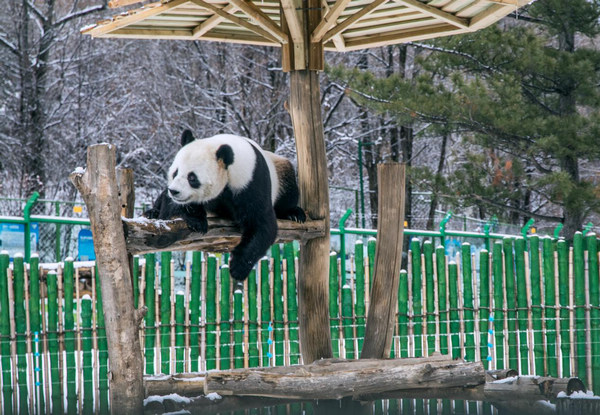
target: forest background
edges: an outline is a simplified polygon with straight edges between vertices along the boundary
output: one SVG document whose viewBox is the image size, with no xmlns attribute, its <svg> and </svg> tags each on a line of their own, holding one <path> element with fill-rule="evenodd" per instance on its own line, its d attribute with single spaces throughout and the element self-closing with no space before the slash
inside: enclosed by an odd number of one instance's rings
<svg viewBox="0 0 600 415">
<path fill-rule="evenodd" d="M 405 162 L 408 167 L 406 210 L 407 227 L 434 230 L 446 211 L 452 211 L 488 221 L 493 218 L 518 228 L 533 218 L 541 230 L 564 222 L 562 235 L 569 237 L 589 222 L 600 226 L 600 54 L 598 45 L 600 0 L 538 0 L 489 28 L 472 34 L 340 54 L 328 52 L 321 87 L 333 224 L 350 208 L 357 212 L 356 223 L 376 227 L 377 197 L 376 164 L 390 160 Z M 285 101 L 288 95 L 288 75 L 281 71 L 279 49 L 203 42 L 95 39 L 80 34 L 80 28 L 117 13 L 100 0 L 2 0 L 0 11 L 0 167 L 0 197 L 27 197 L 37 190 L 46 199 L 77 200 L 78 194 L 67 178 L 76 167 L 84 165 L 87 145 L 106 141 L 117 145 L 119 165 L 134 168 L 137 203 L 150 203 L 166 185 L 166 171 L 177 150 L 181 132 L 188 127 L 199 137 L 228 132 L 249 137 L 267 149 L 295 159 L 293 132 Z M 361 215 L 359 187 L 363 184 L 366 210 Z"/>
</svg>

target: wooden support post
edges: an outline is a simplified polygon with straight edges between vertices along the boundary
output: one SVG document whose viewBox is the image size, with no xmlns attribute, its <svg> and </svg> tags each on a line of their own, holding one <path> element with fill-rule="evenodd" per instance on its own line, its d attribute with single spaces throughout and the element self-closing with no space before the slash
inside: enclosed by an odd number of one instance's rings
<svg viewBox="0 0 600 415">
<path fill-rule="evenodd" d="M 298 295 L 300 344 L 304 363 L 308 364 L 318 359 L 332 357 L 329 325 L 328 288 L 330 238 L 329 231 L 329 209 L 328 174 L 321 113 L 319 81 L 317 72 L 312 70 L 302 70 L 290 72 L 290 114 L 292 119 L 296 141 L 298 161 L 298 177 L 301 199 L 301 205 L 312 219 L 321 219 L 325 221 L 325 235 L 303 243 L 300 251 L 298 280 Z"/>
<path fill-rule="evenodd" d="M 116 412 L 126 414 L 137 414 L 143 412 L 143 362 L 138 333 L 139 318 L 134 307 L 131 279 L 121 217 L 121 203 L 119 199 L 115 169 L 116 150 L 114 146 L 106 144 L 89 146 L 87 156 L 87 167 L 85 172 L 77 171 L 70 175 L 70 179 L 81 194 L 87 206 L 92 230 L 100 279 L 106 328 L 110 366 L 110 375 L 111 409 Z"/>
<path fill-rule="evenodd" d="M 405 166 L 398 163 L 385 163 L 378 165 L 378 187 L 379 191 L 378 210 L 378 241 L 374 269 L 373 286 L 371 290 L 371 300 L 369 309 L 361 358 L 389 358 L 398 298 L 398 287 L 402 256 L 404 221 Z"/>
</svg>

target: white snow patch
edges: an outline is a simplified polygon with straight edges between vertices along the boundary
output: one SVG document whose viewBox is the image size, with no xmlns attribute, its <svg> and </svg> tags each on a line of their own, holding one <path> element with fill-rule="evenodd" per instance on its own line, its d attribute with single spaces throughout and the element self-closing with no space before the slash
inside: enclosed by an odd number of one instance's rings
<svg viewBox="0 0 600 415">
<path fill-rule="evenodd" d="M 205 381 L 205 377 L 203 376 L 199 376 L 197 377 L 193 377 L 179 378 L 178 381 L 189 382 L 201 382 Z"/>
<path fill-rule="evenodd" d="M 73 262 L 74 258 L 73 260 L 73 257 L 69 256 L 70 257 L 65 258 L 64 262 Z"/>
<path fill-rule="evenodd" d="M 173 412 L 168 412 L 162 414 L 164 415 L 176 415 L 191 414 L 190 412 L 184 409 L 181 410 Z"/>
<path fill-rule="evenodd" d="M 14 254 L 14 258 L 23 258 L 24 256 L 25 255 L 21 252 L 18 252 Z"/>
<path fill-rule="evenodd" d="M 371 236 L 371 237 L 368 238 L 368 242 L 372 242 L 370 241 L 376 242 L 377 239 L 376 238 Z"/>
<path fill-rule="evenodd" d="M 594 391 L 589 391 L 585 392 L 583 391 L 578 391 L 574 392 L 570 395 L 567 395 L 566 392 L 562 391 L 558 393 L 557 398 L 583 399 L 592 399 L 596 400 L 600 399 L 600 396 L 595 396 L 593 392 Z"/>
<path fill-rule="evenodd" d="M 158 375 L 149 376 L 147 379 L 150 381 L 162 381 L 170 379 L 170 375 L 160 374 Z"/>
<path fill-rule="evenodd" d="M 172 394 L 161 396 L 157 395 L 153 395 L 149 397 L 144 400 L 144 405 L 146 405 L 151 402 L 158 402 L 163 403 L 165 399 L 185 404 L 189 404 L 191 401 L 191 399 L 186 397 L 181 396 L 177 394 L 174 393 Z"/>
<path fill-rule="evenodd" d="M 9 251 L 5 250 L 2 250 L 0 253 L 2 255 L 9 255 Z"/>
<path fill-rule="evenodd" d="M 82 296 L 81 299 L 84 300 L 89 300 L 91 301 L 92 299 L 90 295 L 88 294 L 86 294 Z"/>
<path fill-rule="evenodd" d="M 238 290 L 237 288 L 234 292 L 234 294 L 243 294 L 243 291 L 242 290 L 238 288 Z"/>
<path fill-rule="evenodd" d="M 360 239 L 356 241 L 355 244 L 356 245 L 363 245 L 363 241 Z"/>
<path fill-rule="evenodd" d="M 78 174 L 83 174 L 85 173 L 85 169 L 82 167 L 76 167 L 76 168 L 73 172 L 73 173 Z M 95 26 L 94 24 L 92 27 Z"/>
<path fill-rule="evenodd" d="M 222 399 L 222 396 L 217 393 L 213 392 L 206 395 L 204 396 L 208 399 L 212 401 L 218 400 Z"/>
</svg>

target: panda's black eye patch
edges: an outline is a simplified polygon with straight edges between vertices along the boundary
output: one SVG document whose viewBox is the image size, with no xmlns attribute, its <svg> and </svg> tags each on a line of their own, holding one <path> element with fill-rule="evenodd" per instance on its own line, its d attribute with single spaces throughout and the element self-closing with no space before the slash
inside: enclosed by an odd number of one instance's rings
<svg viewBox="0 0 600 415">
<path fill-rule="evenodd" d="M 187 177 L 188 182 L 191 188 L 196 188 L 196 189 L 200 187 L 200 183 L 195 173 L 191 172 L 190 172 Z"/>
<path fill-rule="evenodd" d="M 173 174 L 172 176 L 173 180 L 177 175 L 178 173 L 178 169 L 176 169 Z"/>
</svg>

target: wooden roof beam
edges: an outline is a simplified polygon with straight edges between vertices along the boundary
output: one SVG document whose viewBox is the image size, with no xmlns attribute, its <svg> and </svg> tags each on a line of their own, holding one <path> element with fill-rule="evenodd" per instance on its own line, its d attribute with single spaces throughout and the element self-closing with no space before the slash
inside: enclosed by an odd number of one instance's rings
<svg viewBox="0 0 600 415">
<path fill-rule="evenodd" d="M 337 20 L 341 14 L 347 7 L 351 0 L 337 0 L 335 4 L 328 10 L 326 15 L 322 19 L 321 23 L 316 27 L 311 36 L 311 42 L 320 42 L 328 31 L 336 24 Z M 327 8 L 327 1 L 322 2 Z"/>
<path fill-rule="evenodd" d="M 305 42 L 300 18 L 296 9 L 296 5 L 293 0 L 280 0 L 285 19 L 290 35 L 294 50 L 293 56 L 294 58 L 294 68 L 298 70 L 306 69 Z"/>
<path fill-rule="evenodd" d="M 244 0 L 230 0 L 230 3 L 235 5 L 240 10 L 246 14 L 250 18 L 254 20 L 279 41 L 279 43 L 286 44 L 289 42 L 288 35 L 282 31 L 280 27 L 257 7 L 248 1 Z"/>
<path fill-rule="evenodd" d="M 347 18 L 342 22 L 332 27 L 323 37 L 323 42 L 326 42 L 330 40 L 335 36 L 341 33 L 353 24 L 373 11 L 382 4 L 389 0 L 375 0 L 375 1 L 362 9 L 358 12 Z"/>
<path fill-rule="evenodd" d="M 464 29 L 456 28 L 455 26 L 443 23 L 437 26 L 433 26 L 422 29 L 418 29 L 404 30 L 381 36 L 370 35 L 359 38 L 346 41 L 346 48 L 348 51 L 357 50 L 374 47 L 384 46 L 412 41 L 428 39 L 455 34 L 468 32 Z"/>
<path fill-rule="evenodd" d="M 332 41 L 337 51 L 341 52 L 345 51 L 345 42 L 343 37 L 339 33 L 331 38 Z M 327 18 L 330 8 L 326 0 L 321 0 L 321 5 L 324 11 L 327 15 L 323 19 Z M 312 39 L 317 28 L 316 27 L 311 36 Z M 332 27 L 337 20 L 337 17 L 332 23 Z M 344 11 L 342 10 L 340 14 Z"/>
<path fill-rule="evenodd" d="M 437 8 L 421 2 L 417 0 L 392 0 L 399 4 L 418 11 L 433 17 L 437 19 L 458 27 L 464 29 L 469 29 L 469 21 L 466 19 L 457 17 L 450 13 L 445 12 Z"/>
<path fill-rule="evenodd" d="M 114 18 L 112 22 L 100 25 L 97 25 L 87 30 L 82 31 L 83 34 L 88 34 L 95 37 L 99 37 L 115 30 L 123 28 L 126 26 L 131 25 L 143 20 L 174 8 L 188 2 L 190 0 L 175 0 L 168 3 L 160 5 L 154 5 L 145 9 L 140 9 L 137 11 L 126 16 L 119 16 Z"/>
<path fill-rule="evenodd" d="M 225 19 L 230 21 L 253 32 L 270 40 L 274 42 L 280 41 L 279 39 L 273 36 L 268 32 L 257 26 L 245 20 L 226 12 L 222 9 L 217 7 L 202 0 L 190 0 L 195 4 L 211 11 Z"/>
<path fill-rule="evenodd" d="M 217 14 L 214 14 L 199 25 L 193 29 L 193 35 L 194 39 L 198 39 L 218 25 L 220 23 L 226 19 Z M 221 9 L 227 13 L 233 13 L 237 10 L 236 6 L 230 4 L 225 7 Z"/>
</svg>

